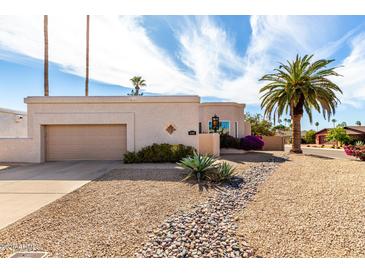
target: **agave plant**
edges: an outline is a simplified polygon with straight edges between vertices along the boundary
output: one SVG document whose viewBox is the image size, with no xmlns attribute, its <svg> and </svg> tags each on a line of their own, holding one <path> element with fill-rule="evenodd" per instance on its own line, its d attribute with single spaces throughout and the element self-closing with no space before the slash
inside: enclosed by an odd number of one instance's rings
<svg viewBox="0 0 365 274">
<path fill-rule="evenodd" d="M 364 142 L 359 140 L 360 141 L 356 141 L 355 146 L 364 146 Z"/>
<path fill-rule="evenodd" d="M 212 175 L 217 167 L 216 163 L 216 159 L 212 156 L 208 155 L 202 155 L 195 152 L 192 156 L 184 157 L 178 164 L 185 169 L 187 169 L 191 172 L 183 179 L 186 180 L 191 178 L 195 178 L 199 183 L 203 180 L 207 179 L 210 180 Z"/>
<path fill-rule="evenodd" d="M 222 162 L 224 163 L 220 163 L 217 167 L 216 174 L 215 173 L 216 177 L 215 180 L 219 182 L 227 182 L 231 180 L 236 174 L 236 169 L 231 165 L 226 162 Z"/>
</svg>

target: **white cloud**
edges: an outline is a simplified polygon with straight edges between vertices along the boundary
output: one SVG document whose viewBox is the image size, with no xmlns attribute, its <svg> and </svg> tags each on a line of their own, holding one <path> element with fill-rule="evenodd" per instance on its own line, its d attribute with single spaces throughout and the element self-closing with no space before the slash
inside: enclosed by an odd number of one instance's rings
<svg viewBox="0 0 365 274">
<path fill-rule="evenodd" d="M 164 92 L 173 91 L 177 88 L 188 93 L 193 92 L 192 87 L 194 87 L 193 81 L 181 73 L 172 60 L 152 42 L 141 25 L 138 17 L 112 17 L 92 16 L 91 20 L 90 49 L 90 78 L 107 83 L 130 86 L 129 79 L 135 75 L 141 75 L 148 80 L 149 89 Z M 85 65 L 85 29 L 86 17 L 61 17 L 49 16 L 49 55 L 50 61 L 60 64 L 64 71 L 84 77 Z M 37 59 L 43 59 L 43 17 L 24 17 L 2 16 L 0 20 L 0 47 L 12 51 Z"/>
<path fill-rule="evenodd" d="M 338 72 L 344 76 L 339 79 L 335 79 L 343 91 L 343 96 L 341 96 L 341 100 L 343 103 L 351 105 L 355 107 L 361 107 L 364 105 L 365 97 L 365 76 L 364 72 L 365 64 L 365 33 L 361 33 L 356 36 L 350 41 L 351 51 L 349 55 L 341 62 L 342 67 L 338 68 Z"/>
<path fill-rule="evenodd" d="M 225 29 L 210 17 L 185 17 L 174 31 L 179 44 L 178 56 L 190 71 L 184 71 L 166 51 L 158 47 L 148 35 L 140 17 L 122 16 L 91 16 L 90 77 L 95 80 L 118 85 L 130 86 L 129 78 L 134 75 L 141 75 L 148 81 L 147 91 L 166 93 L 198 94 L 202 96 L 212 96 L 247 103 L 259 103 L 258 91 L 261 84 L 257 80 L 264 74 L 271 71 L 279 62 L 293 57 L 297 54 L 315 53 L 317 58 L 322 57 L 327 58 L 333 55 L 354 33 L 350 33 L 340 38 L 328 30 L 336 27 L 334 17 L 256 16 L 251 16 L 250 23 L 252 31 L 249 44 L 245 54 L 239 54 L 235 48 L 235 42 Z M 61 65 L 62 69 L 69 73 L 84 76 L 85 52 L 85 17 L 61 17 L 49 16 L 50 60 Z M 42 60 L 43 56 L 43 16 L 28 17 L 0 16 L 0 48 Z M 352 40 L 352 52 L 343 62 L 344 68 L 339 69 L 344 76 L 339 83 L 344 89 L 344 102 L 351 103 L 352 96 L 365 101 L 364 88 L 365 78 L 362 72 L 365 65 L 365 43 L 364 35 L 360 35 Z M 226 72 L 228 67 L 235 77 Z"/>
</svg>

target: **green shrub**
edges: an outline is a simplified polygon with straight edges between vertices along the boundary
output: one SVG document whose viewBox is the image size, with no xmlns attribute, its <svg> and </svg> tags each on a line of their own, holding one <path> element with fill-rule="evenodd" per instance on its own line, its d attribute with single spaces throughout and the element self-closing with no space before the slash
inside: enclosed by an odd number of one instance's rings
<svg viewBox="0 0 365 274">
<path fill-rule="evenodd" d="M 174 163 L 179 161 L 183 158 L 193 154 L 195 150 L 193 147 L 180 144 L 169 144 L 163 143 L 165 144 L 155 144 L 143 148 L 137 152 L 127 152 L 124 156 L 124 163 L 149 163 L 168 162 L 172 162 Z"/>
<path fill-rule="evenodd" d="M 315 137 L 316 131 L 312 130 L 308 130 L 305 134 L 304 139 L 306 144 L 314 144 L 315 142 Z"/>
<path fill-rule="evenodd" d="M 124 163 L 138 163 L 139 161 L 138 156 L 137 158 L 137 153 L 133 152 L 126 152 L 124 155 L 124 160 L 123 158 Z"/>
<path fill-rule="evenodd" d="M 334 141 L 336 144 L 336 146 L 340 146 L 343 144 L 348 144 L 350 141 L 350 137 L 347 133 L 345 129 L 343 127 L 337 126 L 338 127 L 329 130 L 326 139 L 328 141 Z"/>
<path fill-rule="evenodd" d="M 229 135 L 228 133 L 221 133 L 220 136 L 220 147 L 223 148 L 234 148 L 239 149 L 240 147 L 240 139 Z"/>
<path fill-rule="evenodd" d="M 181 160 L 178 164 L 185 169 L 189 170 L 189 174 L 183 179 L 186 180 L 191 178 L 195 178 L 199 183 L 203 180 L 211 180 L 215 169 L 217 168 L 216 165 L 216 160 L 213 156 L 205 155 L 201 155 L 197 153 L 194 150 L 194 154 L 191 156 L 186 157 Z"/>
</svg>

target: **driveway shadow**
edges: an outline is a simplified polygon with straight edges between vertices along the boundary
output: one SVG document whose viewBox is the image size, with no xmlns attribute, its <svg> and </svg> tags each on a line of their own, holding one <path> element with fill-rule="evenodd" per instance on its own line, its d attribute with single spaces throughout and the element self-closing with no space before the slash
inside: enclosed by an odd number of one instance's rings
<svg viewBox="0 0 365 274">
<path fill-rule="evenodd" d="M 234 162 L 239 163 L 245 163 L 249 162 L 253 163 L 266 162 L 277 162 L 281 163 L 282 162 L 289 161 L 287 158 L 275 155 L 271 152 L 260 152 L 256 151 L 254 152 L 249 152 L 245 154 L 232 154 L 222 155 L 221 154 L 220 159 Z"/>
<path fill-rule="evenodd" d="M 0 182 L 9 181 L 26 181 L 30 180 L 37 181 L 49 181 L 53 180 L 58 181 L 90 180 L 94 179 L 114 168 L 121 166 L 122 162 L 120 161 L 67 161 L 61 162 L 49 162 L 37 164 L 29 164 L 16 166 L 2 170 L 0 170 Z"/>
</svg>

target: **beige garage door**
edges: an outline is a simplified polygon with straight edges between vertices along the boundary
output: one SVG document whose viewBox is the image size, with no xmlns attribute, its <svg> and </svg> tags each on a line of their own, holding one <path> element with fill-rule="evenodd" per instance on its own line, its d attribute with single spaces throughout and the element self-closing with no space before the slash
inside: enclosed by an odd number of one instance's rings
<svg viewBox="0 0 365 274">
<path fill-rule="evenodd" d="M 45 130 L 46 158 L 47 161 L 78 160 L 121 160 L 126 150 L 126 125 L 47 125 Z"/>
</svg>

